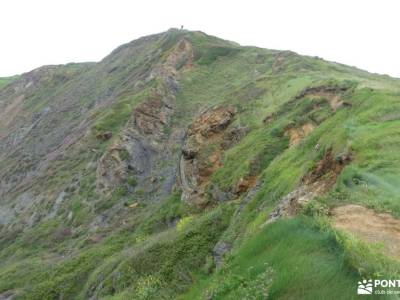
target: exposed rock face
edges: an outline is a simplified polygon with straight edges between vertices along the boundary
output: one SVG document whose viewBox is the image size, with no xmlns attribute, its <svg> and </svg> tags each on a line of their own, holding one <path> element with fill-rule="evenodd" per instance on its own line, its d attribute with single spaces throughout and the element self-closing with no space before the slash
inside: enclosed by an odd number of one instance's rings
<svg viewBox="0 0 400 300">
<path fill-rule="evenodd" d="M 296 215 L 301 208 L 308 202 L 316 196 L 319 195 L 320 189 L 319 191 L 318 183 L 312 186 L 302 185 L 297 188 L 293 191 L 287 195 L 283 197 L 278 205 L 271 213 L 267 222 L 272 222 L 280 218 L 285 217 L 290 217 Z"/>
<path fill-rule="evenodd" d="M 278 205 L 271 213 L 267 222 L 268 223 L 276 220 L 282 217 L 288 217 L 296 215 L 303 206 L 315 197 L 323 194 L 330 190 L 336 182 L 336 180 L 342 170 L 351 160 L 350 154 L 346 153 L 336 157 L 335 158 L 332 151 L 328 151 L 325 155 L 323 159 L 318 162 L 311 172 L 302 178 L 302 184 L 293 191 L 281 199 Z"/>
<path fill-rule="evenodd" d="M 170 120 L 173 110 L 169 103 L 174 96 L 171 92 L 166 91 L 164 96 L 157 94 L 152 96 L 134 110 L 132 118 L 127 124 L 123 133 L 112 142 L 107 152 L 101 158 L 98 165 L 97 174 L 97 187 L 104 192 L 111 191 L 115 188 L 126 183 L 129 178 L 135 178 L 139 184 L 150 179 L 152 171 L 155 171 L 155 164 L 163 155 L 170 154 L 167 149 L 163 149 L 163 145 L 168 144 L 168 137 L 164 132 L 164 127 L 169 125 Z M 171 137 L 176 139 L 176 136 Z"/>
<path fill-rule="evenodd" d="M 170 134 L 166 134 L 166 128 L 170 126 L 170 121 L 174 112 L 175 96 L 179 89 L 178 77 L 179 73 L 178 66 L 181 71 L 191 66 L 193 58 L 193 52 L 192 45 L 187 40 L 182 39 L 161 65 L 157 66 L 150 74 L 148 80 L 155 80 L 161 83 L 157 87 L 151 90 L 146 100 L 136 107 L 122 134 L 114 140 L 108 150 L 100 159 L 97 170 L 97 189 L 104 193 L 109 193 L 117 187 L 123 185 L 130 189 L 137 187 L 142 190 L 149 193 L 156 191 L 164 195 L 170 193 L 175 181 L 176 165 L 172 164 L 165 168 L 158 166 L 163 161 L 176 161 L 177 157 L 173 150 L 173 146 L 180 143 L 181 137 L 178 130 L 171 130 Z M 163 178 L 163 187 L 160 187 L 157 178 Z M 129 180 L 134 180 L 135 186 L 129 186 Z"/>
<path fill-rule="evenodd" d="M 232 119 L 236 112 L 236 108 L 229 106 L 227 107 L 221 107 L 204 111 L 192 124 L 188 130 L 188 137 L 194 137 L 199 143 L 205 139 L 210 137 L 221 132 L 226 129 L 228 125 L 232 122 Z"/>
<path fill-rule="evenodd" d="M 152 150 L 148 145 L 144 145 L 140 139 L 136 139 L 124 134 L 123 140 L 116 140 L 107 152 L 100 160 L 97 170 L 97 186 L 99 190 L 104 192 L 111 191 L 115 188 L 126 183 L 128 179 L 129 173 L 131 176 L 140 175 L 146 175 L 146 171 L 150 171 L 150 161 L 149 161 L 151 154 L 156 150 L 150 151 Z"/>
<path fill-rule="evenodd" d="M 233 120 L 236 110 L 234 107 L 229 106 L 227 107 L 220 107 L 206 110 L 200 114 L 187 130 L 185 141 L 182 150 L 182 154 L 180 162 L 180 182 L 183 190 L 182 199 L 199 205 L 204 205 L 207 200 L 205 196 L 205 190 L 213 172 L 222 166 L 221 156 L 223 151 L 223 147 L 234 143 L 228 138 L 236 135 L 232 133 L 232 130 L 226 130 Z M 228 144 L 226 140 L 230 141 Z"/>
<path fill-rule="evenodd" d="M 154 95 L 151 95 L 148 100 L 143 103 L 136 108 L 134 112 L 134 125 L 141 135 L 150 135 L 155 136 L 160 139 L 163 134 L 164 125 L 165 126 L 169 124 L 170 117 L 173 112 L 173 105 L 172 103 L 173 97 L 168 98 L 168 96 L 162 95 L 154 92 Z"/>
<path fill-rule="evenodd" d="M 321 192 L 327 192 L 336 182 L 337 177 L 338 177 L 345 166 L 350 163 L 352 159 L 351 154 L 347 152 L 343 153 L 339 155 L 335 156 L 331 149 L 325 155 L 323 159 L 321 159 L 311 171 L 310 173 L 305 176 L 302 180 L 303 184 L 310 185 L 318 182 Z"/>
<path fill-rule="evenodd" d="M 166 62 L 166 66 L 169 67 L 169 71 L 174 75 L 179 71 L 192 68 L 194 59 L 194 52 L 192 44 L 186 39 L 182 39 L 172 53 L 168 57 Z"/>
<path fill-rule="evenodd" d="M 221 241 L 219 241 L 215 246 L 213 250 L 213 254 L 215 265 L 218 267 L 222 265 L 224 256 L 227 253 L 232 249 L 232 244 L 227 242 Z"/>
</svg>

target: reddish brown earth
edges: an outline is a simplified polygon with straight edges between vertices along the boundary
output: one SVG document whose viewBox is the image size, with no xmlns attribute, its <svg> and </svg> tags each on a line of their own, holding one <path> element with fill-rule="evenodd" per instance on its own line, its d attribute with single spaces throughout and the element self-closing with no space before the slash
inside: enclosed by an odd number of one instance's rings
<svg viewBox="0 0 400 300">
<path fill-rule="evenodd" d="M 290 147 L 298 145 L 303 139 L 307 136 L 315 129 L 315 125 L 311 123 L 306 123 L 302 125 L 303 126 L 290 128 L 286 130 L 285 135 L 289 136 L 289 145 Z"/>
<path fill-rule="evenodd" d="M 187 130 L 186 139 L 182 152 L 182 156 L 180 164 L 180 179 L 183 189 L 183 193 L 182 198 L 186 201 L 196 204 L 200 206 L 205 206 L 207 200 L 204 196 L 206 188 L 211 179 L 212 174 L 218 169 L 222 167 L 222 156 L 226 142 L 226 137 L 230 134 L 227 131 L 228 126 L 232 123 L 236 110 L 234 107 L 228 106 L 226 107 L 219 107 L 207 110 L 199 115 Z"/>
<path fill-rule="evenodd" d="M 325 194 L 327 192 L 335 185 L 337 178 L 343 169 L 351 160 L 350 154 L 345 154 L 335 157 L 332 151 L 330 149 L 308 174 L 303 177 L 300 185 L 294 190 L 281 199 L 279 204 L 271 213 L 267 222 L 268 223 L 282 217 L 290 217 L 295 215 L 299 212 L 301 208 L 315 197 Z"/>
</svg>

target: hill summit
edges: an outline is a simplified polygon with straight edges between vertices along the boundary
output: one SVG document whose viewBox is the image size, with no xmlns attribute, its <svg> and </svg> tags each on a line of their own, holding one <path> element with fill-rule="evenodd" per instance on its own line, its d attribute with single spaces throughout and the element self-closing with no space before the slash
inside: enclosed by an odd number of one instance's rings
<svg viewBox="0 0 400 300">
<path fill-rule="evenodd" d="M 162 33 L 140 38 L 118 48 L 100 62 L 45 66 L 19 76 L 0 79 L 0 299 L 266 299 L 355 299 L 358 281 L 380 275 L 388 279 L 398 278 L 400 271 L 400 80 L 374 74 L 347 66 L 285 51 L 246 47 L 199 32 L 171 29 Z"/>
</svg>

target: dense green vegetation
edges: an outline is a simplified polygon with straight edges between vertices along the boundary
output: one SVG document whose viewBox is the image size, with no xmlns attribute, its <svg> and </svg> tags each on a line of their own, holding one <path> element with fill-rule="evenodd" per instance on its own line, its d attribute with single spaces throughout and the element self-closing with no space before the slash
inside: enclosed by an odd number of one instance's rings
<svg viewBox="0 0 400 300">
<path fill-rule="evenodd" d="M 347 266 L 343 251 L 337 244 L 334 236 L 326 232 L 321 232 L 309 219 L 297 218 L 298 219 L 280 221 L 265 227 L 259 232 L 247 240 L 232 255 L 226 265 L 217 272 L 197 289 L 189 292 L 184 298 L 189 299 L 203 299 L 208 295 L 212 295 L 217 299 L 238 299 L 238 294 L 240 299 L 263 299 L 264 293 L 274 299 L 290 299 L 295 298 L 300 299 L 304 298 L 311 299 L 347 299 L 348 295 L 352 295 L 354 290 L 354 283 L 358 277 L 355 271 Z"/>
<path fill-rule="evenodd" d="M 121 46 L 98 64 L 68 65 L 49 72 L 48 80 L 25 100 L 22 115 L 42 116 L 54 102 L 66 110 L 46 122 L 39 122 L 37 126 L 44 137 L 49 137 L 57 127 L 55 143 L 64 143 L 58 139 L 64 128 L 74 128 L 67 140 L 79 137 L 58 156 L 58 148 L 53 149 L 55 160 L 35 149 L 47 141 L 28 134 L 24 140 L 30 156 L 9 155 L 0 164 L 0 168 L 16 176 L 33 172 L 35 162 L 46 161 L 51 171 L 38 177 L 30 189 L 45 199 L 34 204 L 37 222 L 0 227 L 0 292 L 13 291 L 18 299 L 199 299 L 313 299 L 356 299 L 357 281 L 362 278 L 397 277 L 400 271 L 399 263 L 388 258 L 381 250 L 333 228 L 329 213 L 329 209 L 345 204 L 356 203 L 400 218 L 400 81 L 383 76 L 374 75 L 346 66 L 288 52 L 245 47 L 197 32 L 173 30 Z M 151 77 L 160 64 L 183 38 L 193 44 L 193 66 L 184 68 L 186 61 L 178 61 L 179 80 L 171 123 L 163 129 L 166 136 L 182 134 L 203 108 L 232 105 L 238 110 L 229 128 L 245 128 L 246 135 L 228 149 L 221 150 L 221 166 L 210 175 L 208 188 L 217 186 L 223 193 L 233 191 L 240 178 L 255 178 L 258 184 L 249 198 L 247 193 L 237 194 L 230 201 L 220 203 L 212 198 L 204 208 L 181 200 L 180 182 L 176 182 L 172 193 L 155 201 L 149 200 L 141 182 L 133 175 L 107 195 L 102 194 L 96 189 L 97 163 L 132 119 L 134 108 L 150 98 L 150 92 L 166 88 Z M 335 155 L 351 154 L 351 160 L 339 175 L 330 190 L 312 200 L 296 217 L 267 224 L 268 216 L 283 197 L 295 189 L 329 150 Z M 307 95 L 304 90 L 322 87 L 334 90 L 347 105 L 334 110 L 325 96 Z M 310 123 L 316 128 L 291 147 L 288 129 L 300 127 Z M 214 248 L 221 240 L 233 247 L 220 266 L 216 266 Z M 58 211 L 51 214 L 60 191 L 65 192 Z M 152 167 L 159 168 L 179 161 L 157 161 Z M 121 159 L 128 162 L 130 154 L 126 149 L 119 149 Z M 111 131 L 111 139 L 103 140 L 95 136 Z M 0 88 L 6 90 L 10 79 L 1 78 Z M 25 128 L 21 117 L 15 127 Z M 162 183 L 165 178 L 157 177 L 153 182 Z M 181 145 L 174 145 L 174 151 L 181 152 Z"/>
<path fill-rule="evenodd" d="M 137 299 L 146 299 L 162 292 L 164 299 L 169 299 L 176 296 L 180 291 L 184 291 L 190 284 L 190 271 L 201 269 L 206 258 L 210 256 L 212 248 L 223 231 L 227 227 L 233 207 L 229 205 L 192 217 L 190 221 L 174 229 L 168 229 L 166 220 L 180 216 L 180 211 L 177 207 L 177 201 L 179 195 L 174 195 L 157 209 L 152 209 L 151 219 L 144 219 L 136 233 L 127 228 L 115 234 L 98 245 L 91 246 L 85 241 L 79 248 L 79 253 L 58 262 L 44 260 L 46 255 L 43 249 L 36 249 L 44 241 L 51 243 L 57 242 L 61 244 L 62 240 L 52 241 L 48 238 L 61 226 L 56 221 L 41 225 L 30 232 L 31 236 L 31 241 L 16 241 L 16 248 L 24 249 L 22 254 L 14 253 L 14 256 L 24 257 L 27 253 L 31 255 L 39 250 L 40 258 L 16 260 L 0 270 L 0 290 L 13 289 L 29 282 L 20 299 L 52 299 L 57 295 L 61 294 L 65 297 L 77 297 L 81 299 L 85 299 L 101 286 L 100 295 L 117 294 L 121 293 L 132 296 L 144 294 Z M 141 283 L 134 289 L 136 281 Z M 43 246 L 50 249 L 52 244 Z"/>
</svg>

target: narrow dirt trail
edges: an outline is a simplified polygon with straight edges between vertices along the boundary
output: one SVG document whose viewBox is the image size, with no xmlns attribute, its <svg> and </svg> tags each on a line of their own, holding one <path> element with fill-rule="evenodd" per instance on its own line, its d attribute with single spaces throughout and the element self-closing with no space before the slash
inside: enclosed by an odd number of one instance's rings
<svg viewBox="0 0 400 300">
<path fill-rule="evenodd" d="M 377 213 L 373 210 L 359 205 L 346 205 L 335 208 L 332 212 L 333 214 L 333 221 L 334 227 L 349 232 L 362 240 L 373 243 L 382 243 L 384 246 L 384 253 L 395 258 L 400 259 L 400 220 L 387 213 Z"/>
</svg>

